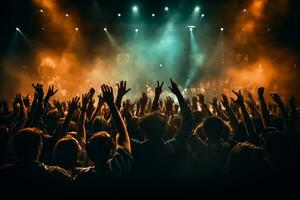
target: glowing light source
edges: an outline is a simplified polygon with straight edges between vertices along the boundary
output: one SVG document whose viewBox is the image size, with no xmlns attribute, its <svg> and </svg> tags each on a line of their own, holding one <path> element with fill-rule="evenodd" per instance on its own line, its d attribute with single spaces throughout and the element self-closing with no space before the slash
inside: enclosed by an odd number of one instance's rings
<svg viewBox="0 0 300 200">
<path fill-rule="evenodd" d="M 133 6 L 132 9 L 132 11 L 136 13 L 137 11 L 138 13 L 138 7 L 137 6 Z"/>
<path fill-rule="evenodd" d="M 120 17 L 121 17 L 121 13 L 118 13 L 117 16 Z"/>
<path fill-rule="evenodd" d="M 156 14 L 152 13 L 152 17 L 155 17 L 155 15 Z"/>
<path fill-rule="evenodd" d="M 224 31 L 224 28 L 222 27 L 221 26 L 220 31 Z"/>
<path fill-rule="evenodd" d="M 40 9 L 40 12 L 43 13 L 44 12 L 43 9 Z"/>
<path fill-rule="evenodd" d="M 165 11 L 169 11 L 169 9 L 167 6 L 165 7 L 164 8 Z"/>
<path fill-rule="evenodd" d="M 68 17 L 70 15 L 67 13 L 65 13 L 65 16 Z"/>
<path fill-rule="evenodd" d="M 77 27 L 74 29 L 77 31 L 80 29 Z"/>
<path fill-rule="evenodd" d="M 140 30 L 136 28 L 135 31 L 136 33 Z"/>
<path fill-rule="evenodd" d="M 243 12 L 247 12 L 247 9 L 243 9 Z"/>
<path fill-rule="evenodd" d="M 106 26 L 103 30 L 106 32 L 107 30 Z"/>
<path fill-rule="evenodd" d="M 196 6 L 194 10 L 195 13 L 199 13 L 200 11 L 200 7 L 198 6 Z"/>
<path fill-rule="evenodd" d="M 163 65 L 161 64 L 158 65 L 161 67 L 163 67 Z"/>
<path fill-rule="evenodd" d="M 16 31 L 20 32 L 20 30 L 17 26 L 16 29 Z"/>
<path fill-rule="evenodd" d="M 190 27 L 189 30 L 192 31 L 194 29 Z"/>
<path fill-rule="evenodd" d="M 205 14 L 202 13 L 201 16 L 202 18 L 205 17 Z"/>
</svg>

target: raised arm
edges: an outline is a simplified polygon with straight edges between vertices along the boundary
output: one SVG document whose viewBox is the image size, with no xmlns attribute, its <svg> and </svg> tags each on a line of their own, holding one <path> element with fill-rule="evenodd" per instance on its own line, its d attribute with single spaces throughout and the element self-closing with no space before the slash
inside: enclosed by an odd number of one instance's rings
<svg viewBox="0 0 300 200">
<path fill-rule="evenodd" d="M 211 103 L 215 111 L 219 117 L 225 121 L 229 121 L 229 119 L 222 111 L 219 106 L 217 98 L 213 98 L 213 99 L 212 103 Z"/>
<path fill-rule="evenodd" d="M 122 147 L 126 149 L 131 153 L 131 147 L 130 138 L 127 131 L 125 124 L 114 102 L 113 91 L 112 87 L 106 86 L 108 85 L 103 84 L 101 87 L 102 92 L 104 101 L 106 102 L 110 109 L 115 126 L 117 129 L 119 133 L 117 134 L 116 141 L 116 147 Z"/>
<path fill-rule="evenodd" d="M 46 109 L 48 105 L 50 98 L 55 95 L 58 91 L 58 89 L 54 90 L 54 86 L 52 85 L 53 86 L 49 86 L 47 93 L 44 99 L 44 108 Z"/>
<path fill-rule="evenodd" d="M 98 102 L 97 106 L 92 115 L 90 121 L 93 122 L 95 118 L 99 115 L 100 115 L 101 109 L 101 108 L 104 104 L 104 101 L 101 95 L 98 95 Z"/>
<path fill-rule="evenodd" d="M 235 102 L 241 109 L 243 121 L 246 128 L 247 133 L 250 141 L 257 143 L 257 137 L 255 129 L 251 119 L 247 111 L 246 106 L 245 106 L 243 97 L 241 93 L 241 91 L 235 92 L 236 91 L 231 91 L 236 95 L 237 99 L 236 98 Z"/>
<path fill-rule="evenodd" d="M 285 129 L 286 130 L 289 132 L 288 130 L 292 127 L 291 126 L 289 119 L 288 112 L 287 112 L 283 102 L 282 101 L 279 95 L 280 94 L 275 93 L 271 93 L 270 96 L 271 96 L 273 100 L 279 108 L 282 118 L 284 123 Z"/>
<path fill-rule="evenodd" d="M 34 107 L 32 111 L 33 111 L 33 117 L 31 126 L 38 127 L 42 124 L 42 116 L 44 112 L 43 101 L 44 95 L 43 86 L 42 84 L 38 84 L 36 85 L 32 84 L 35 90 L 35 97 L 36 99 Z"/>
<path fill-rule="evenodd" d="M 211 116 L 212 114 L 209 109 L 207 105 L 206 103 L 205 105 L 204 95 L 200 93 L 199 95 L 198 93 L 199 101 L 202 111 L 205 113 L 206 116 Z"/>
<path fill-rule="evenodd" d="M 173 94 L 177 97 L 180 107 L 181 113 L 182 111 L 183 117 L 182 131 L 179 136 L 180 137 L 185 138 L 189 137 L 192 133 L 192 116 L 191 111 L 185 100 L 176 83 L 171 79 L 170 78 L 171 86 L 169 88 Z"/>
<path fill-rule="evenodd" d="M 261 113 L 261 117 L 263 122 L 263 124 L 265 128 L 269 126 L 270 124 L 270 115 L 268 110 L 267 105 L 264 98 L 264 87 L 261 87 L 257 90 L 259 102 L 261 112 L 259 113 Z"/>
<path fill-rule="evenodd" d="M 60 136 L 59 134 L 58 138 L 62 137 L 66 135 L 69 129 L 69 125 L 73 115 L 76 109 L 77 110 L 79 106 L 79 104 L 78 103 L 80 99 L 80 97 L 73 97 L 71 101 L 69 102 L 68 103 L 68 112 L 66 116 L 62 127 L 60 131 Z"/>
<path fill-rule="evenodd" d="M 162 92 L 162 88 L 164 83 L 163 80 L 160 85 L 159 81 L 157 81 L 157 87 L 155 89 L 155 94 L 153 102 L 151 111 L 153 112 L 155 111 L 159 111 L 159 98 Z"/>
<path fill-rule="evenodd" d="M 120 110 L 123 97 L 132 89 L 130 88 L 126 89 L 126 81 L 122 81 L 124 80 L 120 81 L 120 83 L 121 84 L 117 83 L 118 91 L 116 101 L 116 105 L 119 110 Z"/>
<path fill-rule="evenodd" d="M 222 94 L 222 98 L 221 102 L 223 106 L 225 109 L 226 113 L 229 118 L 230 123 L 232 128 L 236 131 L 239 125 L 238 120 L 231 107 L 230 106 L 228 99 L 228 97 L 224 94 Z"/>
<path fill-rule="evenodd" d="M 82 95 L 82 102 L 81 111 L 78 122 L 77 127 L 77 132 L 81 139 L 81 143 L 84 144 L 86 144 L 86 134 L 85 123 L 86 119 L 87 105 L 89 101 L 90 92 L 87 93 Z"/>
</svg>

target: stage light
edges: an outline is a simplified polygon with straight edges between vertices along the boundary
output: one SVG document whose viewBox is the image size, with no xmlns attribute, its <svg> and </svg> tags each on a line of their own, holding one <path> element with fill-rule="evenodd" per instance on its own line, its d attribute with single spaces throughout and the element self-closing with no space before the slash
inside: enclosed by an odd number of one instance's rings
<svg viewBox="0 0 300 200">
<path fill-rule="evenodd" d="M 121 13 L 118 13 L 117 16 L 120 17 L 121 17 Z"/>
<path fill-rule="evenodd" d="M 133 6 L 132 9 L 132 11 L 136 13 L 137 11 L 138 13 L 138 7 L 137 6 Z"/>
<path fill-rule="evenodd" d="M 165 7 L 164 8 L 165 11 L 169 11 L 169 9 L 167 6 Z"/>
<path fill-rule="evenodd" d="M 205 14 L 202 13 L 201 16 L 202 18 L 205 17 Z"/>
<path fill-rule="evenodd" d="M 163 65 L 161 64 L 158 65 L 161 67 L 163 67 Z"/>
<path fill-rule="evenodd" d="M 194 29 L 190 27 L 189 30 L 192 31 Z"/>
<path fill-rule="evenodd" d="M 80 29 L 77 27 L 74 29 L 77 31 Z"/>
<path fill-rule="evenodd" d="M 247 9 L 243 9 L 243 12 L 247 12 Z"/>
<path fill-rule="evenodd" d="M 43 13 L 44 12 L 43 9 L 40 9 L 40 12 Z"/>
<path fill-rule="evenodd" d="M 136 28 L 135 31 L 136 33 L 140 30 Z"/>
<path fill-rule="evenodd" d="M 152 17 L 155 17 L 155 15 L 156 14 L 152 13 Z"/>
<path fill-rule="evenodd" d="M 107 30 L 106 26 L 103 30 L 106 32 Z"/>
<path fill-rule="evenodd" d="M 220 31 L 224 31 L 224 28 L 222 27 L 221 26 Z"/>
<path fill-rule="evenodd" d="M 200 11 L 200 7 L 198 6 L 196 6 L 194 10 L 195 13 L 199 13 Z"/>
<path fill-rule="evenodd" d="M 65 13 L 65 16 L 68 17 L 70 15 L 67 13 Z"/>
<path fill-rule="evenodd" d="M 45 29 L 43 26 L 42 28 L 43 32 Z"/>
<path fill-rule="evenodd" d="M 20 32 L 20 30 L 17 26 L 16 29 L 16 31 Z"/>
</svg>

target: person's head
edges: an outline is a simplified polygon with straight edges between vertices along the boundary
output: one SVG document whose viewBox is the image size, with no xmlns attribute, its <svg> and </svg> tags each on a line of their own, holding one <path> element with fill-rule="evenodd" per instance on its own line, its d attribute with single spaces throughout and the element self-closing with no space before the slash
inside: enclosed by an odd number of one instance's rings
<svg viewBox="0 0 300 200">
<path fill-rule="evenodd" d="M 296 152 L 294 150 L 293 142 L 290 141 L 286 133 L 274 130 L 274 131 L 267 132 L 269 133 L 265 136 L 264 144 L 264 148 L 267 159 L 273 164 L 278 165 L 284 164 L 282 165 L 288 165 L 288 161 L 292 161 L 290 160 Z"/>
<path fill-rule="evenodd" d="M 60 117 L 61 117 L 59 112 L 56 110 L 52 110 L 48 112 L 45 119 L 45 122 L 47 126 L 47 129 L 50 131 L 54 129 L 58 126 L 58 121 L 59 123 Z"/>
<path fill-rule="evenodd" d="M 206 136 L 208 140 L 208 142 L 219 142 L 222 137 L 224 134 L 225 129 L 225 125 L 223 121 L 219 118 L 214 116 L 209 116 L 203 123 L 203 132 Z"/>
<path fill-rule="evenodd" d="M 115 149 L 115 145 L 112 138 L 107 132 L 102 131 L 94 134 L 88 141 L 86 145 L 86 147 L 87 153 L 90 159 L 96 166 L 97 168 L 97 165 L 102 165 L 107 162 L 107 161 L 112 155 Z"/>
<path fill-rule="evenodd" d="M 146 116 L 141 119 L 139 124 L 140 126 L 140 128 L 147 138 L 151 141 L 161 140 L 162 137 L 166 127 L 166 123 L 163 116 L 159 113 L 153 113 Z"/>
<path fill-rule="evenodd" d="M 237 143 L 232 149 L 229 154 L 228 159 L 228 170 L 232 173 L 236 175 L 248 175 L 261 169 L 262 166 L 264 162 L 264 158 L 262 150 L 258 147 L 250 143 L 246 142 L 241 142 L 243 143 Z"/>
<path fill-rule="evenodd" d="M 42 149 L 42 136 L 41 138 L 42 131 L 38 129 L 34 128 L 25 128 L 18 131 L 13 140 L 14 145 L 14 149 L 17 157 L 20 160 L 27 161 L 31 161 L 38 160 L 40 154 Z"/>
<path fill-rule="evenodd" d="M 73 137 L 69 135 L 58 140 L 54 147 L 53 154 L 53 159 L 56 165 L 66 169 L 71 169 L 77 166 L 78 160 L 80 155 L 82 151 L 81 147 L 78 141 Z"/>
<path fill-rule="evenodd" d="M 91 129 L 93 133 L 101 131 L 105 131 L 107 130 L 109 126 L 107 121 L 102 117 L 99 116 L 97 117 L 93 120 Z"/>
</svg>

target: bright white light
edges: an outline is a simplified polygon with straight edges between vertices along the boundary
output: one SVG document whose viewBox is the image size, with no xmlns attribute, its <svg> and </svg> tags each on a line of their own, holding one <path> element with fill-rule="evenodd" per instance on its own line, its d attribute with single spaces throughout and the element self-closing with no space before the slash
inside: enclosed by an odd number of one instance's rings
<svg viewBox="0 0 300 200">
<path fill-rule="evenodd" d="M 163 67 L 163 65 L 161 64 L 158 65 L 161 67 Z"/>
<path fill-rule="evenodd" d="M 205 14 L 202 13 L 201 16 L 202 18 L 205 17 Z"/>
<path fill-rule="evenodd" d="M 243 9 L 243 12 L 247 12 L 247 9 Z"/>
<path fill-rule="evenodd" d="M 106 27 L 102 30 L 107 31 L 107 28 Z"/>
<path fill-rule="evenodd" d="M 16 31 L 20 32 L 20 30 L 17 26 L 16 29 Z"/>
<path fill-rule="evenodd" d="M 191 31 L 194 29 L 191 27 L 188 29 Z"/>
<path fill-rule="evenodd" d="M 198 6 L 196 6 L 194 10 L 194 12 L 198 13 L 199 11 L 200 13 L 200 7 Z"/>
<path fill-rule="evenodd" d="M 224 31 L 224 28 L 222 27 L 221 26 L 220 31 Z"/>
<path fill-rule="evenodd" d="M 167 6 L 165 7 L 164 8 L 165 11 L 169 11 L 169 9 Z"/>
<path fill-rule="evenodd" d="M 64 15 L 67 17 L 70 15 L 67 13 Z"/>
<path fill-rule="evenodd" d="M 80 29 L 77 27 L 74 29 L 77 31 Z"/>
<path fill-rule="evenodd" d="M 138 7 L 137 6 L 133 6 L 132 8 L 133 12 L 138 12 Z"/>
<path fill-rule="evenodd" d="M 121 13 L 116 14 L 119 16 L 117 17 L 121 17 Z"/>
<path fill-rule="evenodd" d="M 136 28 L 135 31 L 136 33 L 140 30 Z"/>
<path fill-rule="evenodd" d="M 152 17 L 155 17 L 155 15 L 156 14 L 152 13 Z"/>
<path fill-rule="evenodd" d="M 40 12 L 43 13 L 44 12 L 43 9 L 40 9 Z"/>
</svg>

